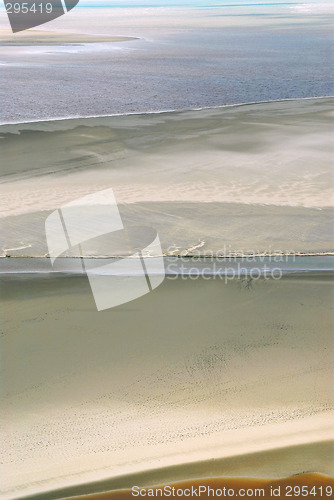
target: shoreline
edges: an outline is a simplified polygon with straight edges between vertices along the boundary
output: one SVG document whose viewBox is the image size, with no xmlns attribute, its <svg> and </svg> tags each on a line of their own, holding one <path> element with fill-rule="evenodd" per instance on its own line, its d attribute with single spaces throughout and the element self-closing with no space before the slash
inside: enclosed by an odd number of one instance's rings
<svg viewBox="0 0 334 500">
<path fill-rule="evenodd" d="M 45 123 L 63 121 L 80 119 L 101 118 L 105 118 L 123 116 L 136 116 L 161 114 L 185 112 L 208 110 L 213 110 L 218 109 L 240 107 L 252 105 L 276 103 L 295 101 L 314 100 L 319 100 L 323 99 L 334 98 L 334 95 L 325 95 L 321 96 L 279 99 L 264 101 L 255 101 L 220 105 L 196 108 L 190 108 L 170 109 L 155 111 L 139 111 L 127 113 L 121 113 L 97 115 L 91 115 L 81 116 L 81 115 L 65 117 L 59 117 L 43 118 L 35 120 L 29 120 L 10 122 L 0 122 L 0 127 L 14 125 Z"/>
</svg>

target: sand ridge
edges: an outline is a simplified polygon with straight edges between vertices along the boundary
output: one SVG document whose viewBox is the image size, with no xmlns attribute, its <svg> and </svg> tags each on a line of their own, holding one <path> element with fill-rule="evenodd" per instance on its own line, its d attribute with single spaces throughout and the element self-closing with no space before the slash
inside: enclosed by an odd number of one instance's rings
<svg viewBox="0 0 334 500">
<path fill-rule="evenodd" d="M 0 30 L 0 44 L 3 46 L 23 46 L 27 47 L 32 46 L 42 46 L 65 45 L 77 45 L 91 43 L 98 43 L 117 42 L 128 41 L 138 39 L 137 37 L 121 36 L 92 35 L 86 34 L 70 33 L 55 31 L 27 30 L 14 34 L 9 30 Z"/>
</svg>

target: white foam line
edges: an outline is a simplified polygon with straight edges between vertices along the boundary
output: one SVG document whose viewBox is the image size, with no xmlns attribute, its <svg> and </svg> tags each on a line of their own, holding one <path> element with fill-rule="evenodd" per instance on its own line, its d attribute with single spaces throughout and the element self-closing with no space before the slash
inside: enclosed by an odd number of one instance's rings
<svg viewBox="0 0 334 500">
<path fill-rule="evenodd" d="M 54 270 L 43 270 L 37 269 L 35 270 L 0 270 L 0 276 L 9 275 L 47 275 L 58 276 L 62 275 L 83 276 L 87 276 L 83 273 L 75 270 L 68 269 L 52 271 Z M 247 270 L 238 271 L 239 275 L 234 272 L 223 272 L 207 271 L 204 273 L 192 273 L 184 271 L 175 270 L 174 272 L 166 271 L 165 273 L 157 272 L 150 272 L 150 276 L 193 276 L 197 276 L 201 277 L 205 276 L 220 277 L 230 276 L 235 277 L 247 276 Z M 308 268 L 295 268 L 291 269 L 279 268 L 284 276 L 302 273 L 304 274 L 311 273 L 326 273 L 333 272 L 333 268 L 321 268 L 312 267 Z M 131 278 L 132 277 L 142 277 L 142 274 L 130 273 L 117 273 L 97 271 L 91 274 L 102 276 L 116 276 L 120 277 L 122 276 Z M 273 270 L 259 269 L 259 276 L 271 275 L 270 274 Z"/>
<path fill-rule="evenodd" d="M 29 245 L 21 246 L 22 247 L 9 248 L 5 248 L 3 249 L 6 254 L 7 254 L 8 251 L 17 250 L 23 250 L 21 249 L 31 248 L 32 246 L 30 243 Z"/>
<path fill-rule="evenodd" d="M 169 109 L 157 111 L 140 111 L 125 113 L 106 114 L 96 115 L 75 115 L 68 117 L 61 117 L 45 118 L 33 120 L 10 122 L 0 122 L 0 127 L 11 125 L 30 124 L 52 122 L 93 118 L 104 118 L 120 116 L 139 116 L 143 115 L 172 113 L 218 109 L 233 107 L 238 107 L 250 105 L 276 103 L 307 100 L 319 100 L 323 99 L 334 98 L 334 95 L 325 95 L 323 96 L 304 97 L 280 99 L 264 101 L 256 101 L 237 103 L 195 108 L 189 108 Z"/>
</svg>

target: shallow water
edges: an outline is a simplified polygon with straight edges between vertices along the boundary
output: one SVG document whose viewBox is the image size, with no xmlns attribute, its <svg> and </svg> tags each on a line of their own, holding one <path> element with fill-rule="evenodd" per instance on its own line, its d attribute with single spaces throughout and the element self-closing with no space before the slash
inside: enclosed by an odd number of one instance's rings
<svg viewBox="0 0 334 500">
<path fill-rule="evenodd" d="M 330 40 L 332 31 L 330 20 L 331 3 L 314 4 L 277 2 L 269 5 L 249 4 L 239 5 L 208 2 L 191 5 L 152 7 L 136 7 L 136 1 L 126 8 L 121 8 L 111 1 L 112 8 L 75 8 L 71 13 L 56 20 L 45 28 L 57 31 L 97 34 L 134 36 L 142 39 L 130 42 L 86 45 L 82 47 L 4 47 L 0 52 L 0 59 L 3 66 L 1 88 L 4 93 L 1 118 L 3 123 L 46 118 L 182 109 L 278 99 L 333 95 Z"/>
</svg>

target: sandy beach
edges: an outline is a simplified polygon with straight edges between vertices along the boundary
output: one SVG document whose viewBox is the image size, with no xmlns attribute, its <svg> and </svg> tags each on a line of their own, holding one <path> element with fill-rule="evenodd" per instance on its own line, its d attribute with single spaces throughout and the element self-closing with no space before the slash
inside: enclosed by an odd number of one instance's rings
<svg viewBox="0 0 334 500">
<path fill-rule="evenodd" d="M 51 211 L 74 199 L 112 186 L 124 223 L 132 225 L 151 225 L 159 232 L 164 254 L 191 253 L 195 249 L 203 255 L 215 253 L 221 254 L 275 252 L 329 253 L 333 251 L 332 235 L 333 203 L 330 133 L 331 98 L 277 102 L 180 112 L 64 120 L 1 126 L 0 131 L 3 162 L 0 212 L 2 216 L 0 222 L 6 233 L 6 240 L 1 246 L 1 256 L 46 256 L 48 252 L 44 231 L 44 221 Z M 92 250 L 92 256 L 109 256 L 108 245 L 102 244 Z"/>
<path fill-rule="evenodd" d="M 334 496 L 333 345 L 334 254 L 333 97 L 332 18 L 334 7 L 329 1 L 222 2 L 217 0 L 53 0 L 49 3 L 1 3 L 0 30 L 1 106 L 0 129 L 0 415 L 0 500 L 126 500 L 148 496 L 180 498 L 259 497 L 267 499 L 304 497 L 322 500 Z M 216 492 L 185 493 L 204 486 Z M 133 494 L 133 486 L 151 493 Z M 164 487 L 183 492 L 166 495 Z"/>
<path fill-rule="evenodd" d="M 1 225 L 6 237 L 1 246 L 2 334 L 1 338 L 2 370 L 3 454 L 1 500 L 27 497 L 54 500 L 70 496 L 112 491 L 111 499 L 127 497 L 130 492 L 116 493 L 120 489 L 156 484 L 215 477 L 234 482 L 264 478 L 274 481 L 302 473 L 333 475 L 333 353 L 332 330 L 333 264 L 332 224 L 333 216 L 329 98 L 244 105 L 179 112 L 76 119 L 7 125 L 0 128 L 2 154 L 5 159 L 2 170 Z M 50 213 L 72 200 L 113 186 L 124 225 L 153 227 L 159 232 L 163 255 L 178 259 L 187 258 L 188 273 L 182 273 L 165 258 L 166 278 L 161 287 L 135 301 L 98 313 L 86 275 L 74 273 L 77 259 L 60 258 L 52 273 L 45 235 L 45 221 Z M 290 260 L 278 259 L 284 278 L 248 280 L 244 275 L 224 281 L 211 262 L 212 272 L 194 278 L 191 261 L 194 256 L 243 256 L 256 255 L 263 270 L 263 256 L 290 254 Z M 125 255 L 123 247 L 114 247 L 107 236 L 85 247 L 85 257 L 102 259 Z M 312 481 L 326 483 L 327 479 L 313 474 Z M 207 267 L 207 261 L 195 262 L 196 269 Z M 135 288 L 138 277 L 128 275 Z"/>
<path fill-rule="evenodd" d="M 331 409 L 333 400 L 332 381 L 333 376 L 331 328 L 332 324 L 331 301 L 333 290 L 331 275 L 302 273 L 277 280 L 258 280 L 250 290 L 240 279 L 225 284 L 220 280 L 167 279 L 156 291 L 131 303 L 98 313 L 86 277 L 65 275 L 2 275 L 3 334 L 1 339 L 4 425 L 3 434 L 2 499 L 11 499 L 60 489 L 110 478 L 104 490 L 131 486 L 131 476 L 125 481 L 120 476 L 143 472 L 142 484 L 207 476 L 210 469 L 215 476 L 280 478 L 303 472 L 314 472 L 333 475 L 332 449 L 333 430 Z M 86 486 L 78 490 L 84 493 L 100 491 Z M 217 459 L 194 467 L 186 464 Z M 150 475 L 151 470 L 177 467 Z M 57 493 L 44 498 L 61 498 Z"/>
</svg>

